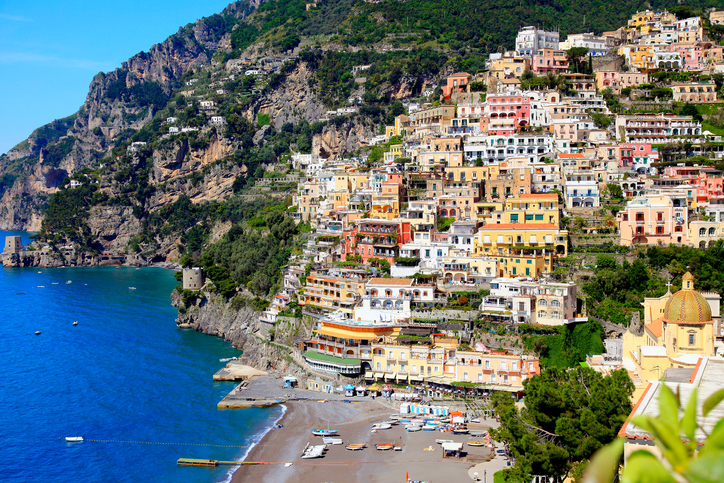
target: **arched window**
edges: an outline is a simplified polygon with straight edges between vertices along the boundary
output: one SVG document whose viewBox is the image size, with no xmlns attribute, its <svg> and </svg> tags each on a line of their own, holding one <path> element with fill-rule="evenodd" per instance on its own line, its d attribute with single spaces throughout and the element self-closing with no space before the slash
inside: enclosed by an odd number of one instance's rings
<svg viewBox="0 0 724 483">
<path fill-rule="evenodd" d="M 716 231 L 716 229 L 712 227 L 713 228 L 709 228 L 709 233 L 708 231 L 709 236 L 714 236 Z"/>
<path fill-rule="evenodd" d="M 541 299 L 538 304 L 540 306 L 547 306 L 547 301 L 545 299 Z"/>
<path fill-rule="evenodd" d="M 554 300 L 551 302 L 551 306 L 554 307 L 560 307 L 561 305 L 560 301 L 556 300 Z"/>
<path fill-rule="evenodd" d="M 704 228 L 700 228 L 699 232 L 699 236 L 705 236 L 706 234 L 706 229 Z"/>
</svg>

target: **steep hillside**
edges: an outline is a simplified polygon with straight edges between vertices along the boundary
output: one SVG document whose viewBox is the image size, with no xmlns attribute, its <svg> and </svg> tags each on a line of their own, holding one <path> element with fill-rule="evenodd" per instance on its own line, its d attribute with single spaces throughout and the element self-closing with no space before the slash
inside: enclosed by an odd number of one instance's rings
<svg viewBox="0 0 724 483">
<path fill-rule="evenodd" d="M 0 159 L 0 228 L 36 230 L 55 244 L 74 243 L 94 252 L 109 250 L 120 252 L 143 245 L 161 252 L 163 257 L 176 257 L 188 249 L 177 245 L 183 231 L 211 220 L 208 205 L 243 195 L 262 176 L 289 171 L 288 154 L 309 151 L 332 157 L 356 152 L 403 110 L 397 99 L 418 97 L 452 71 L 482 69 L 487 52 L 512 46 L 518 26 L 530 24 L 560 28 L 562 34 L 588 30 L 599 31 L 618 28 L 635 10 L 676 5 L 676 1 L 625 0 L 621 2 L 554 0 L 529 1 L 507 0 L 444 2 L 437 0 L 380 1 L 324 0 L 313 4 L 300 0 L 246 0 L 229 5 L 223 12 L 187 25 L 162 43 L 134 56 L 113 72 L 97 74 L 91 83 L 87 99 L 76 114 L 42 127 Z M 178 226 L 159 219 L 182 198 L 197 208 L 198 213 Z M 350 106 L 349 98 L 362 101 L 356 112 L 321 121 L 327 110 Z M 82 198 L 65 195 L 71 179 L 83 183 L 89 193 Z M 355 79 L 350 70 L 357 64 L 372 64 L 364 79 Z M 72 218 L 74 227 L 58 217 L 74 208 L 84 215 Z M 698 8 L 715 4 L 714 0 L 698 0 L 689 4 Z M 112 211 L 115 222 L 104 220 Z M 51 214 L 42 227 L 45 211 Z"/>
</svg>

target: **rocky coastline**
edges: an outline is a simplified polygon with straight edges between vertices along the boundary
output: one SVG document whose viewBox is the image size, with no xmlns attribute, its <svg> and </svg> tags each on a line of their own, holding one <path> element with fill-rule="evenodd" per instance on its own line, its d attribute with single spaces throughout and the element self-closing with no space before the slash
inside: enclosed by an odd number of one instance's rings
<svg viewBox="0 0 724 483">
<path fill-rule="evenodd" d="M 273 333 L 274 326 L 260 321 L 260 312 L 247 305 L 235 308 L 234 304 L 226 301 L 221 295 L 205 292 L 188 306 L 183 306 L 182 295 L 175 290 L 171 295 L 172 305 L 179 308 L 179 313 L 176 321 L 179 328 L 193 330 L 209 335 L 220 337 L 244 352 L 238 360 L 244 364 L 265 371 L 303 376 L 304 372 L 290 355 L 292 348 L 280 342 L 269 342 L 270 337 Z"/>
</svg>

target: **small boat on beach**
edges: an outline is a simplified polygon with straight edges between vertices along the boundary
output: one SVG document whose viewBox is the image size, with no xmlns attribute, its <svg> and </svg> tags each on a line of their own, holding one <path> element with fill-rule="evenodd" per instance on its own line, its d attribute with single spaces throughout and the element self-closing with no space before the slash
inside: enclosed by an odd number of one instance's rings
<svg viewBox="0 0 724 483">
<path fill-rule="evenodd" d="M 363 449 L 366 447 L 366 443 L 360 443 L 358 444 L 347 444 L 345 448 L 347 450 L 354 451 L 358 451 Z"/>
<path fill-rule="evenodd" d="M 453 434 L 468 434 L 470 430 L 462 428 L 452 429 Z"/>
<path fill-rule="evenodd" d="M 65 440 L 67 442 L 83 442 L 84 440 L 85 439 L 81 436 L 78 436 L 74 437 L 66 437 Z"/>
<path fill-rule="evenodd" d="M 375 445 L 377 450 L 384 451 L 392 450 L 396 444 L 392 443 L 378 443 Z"/>
<path fill-rule="evenodd" d="M 382 422 L 384 423 L 379 423 L 373 424 L 372 429 L 373 430 L 384 430 L 389 429 L 392 427 L 390 423 L 386 423 Z"/>
<path fill-rule="evenodd" d="M 471 441 L 467 442 L 468 446 L 478 447 L 482 447 L 487 446 L 488 443 L 484 441 L 472 440 L 474 441 Z"/>
<path fill-rule="evenodd" d="M 321 429 L 317 429 L 312 431 L 312 434 L 316 436 L 323 436 L 321 437 L 330 436 L 334 436 L 338 435 L 339 430 Z"/>
<path fill-rule="evenodd" d="M 469 435 L 473 437 L 486 437 L 488 434 L 488 432 L 486 431 L 470 431 Z"/>
<path fill-rule="evenodd" d="M 306 459 L 317 458 L 323 457 L 326 446 L 324 445 L 318 445 L 310 446 L 308 442 L 301 456 L 302 459 Z"/>
<path fill-rule="evenodd" d="M 409 424 L 411 425 L 408 425 L 404 428 L 409 432 L 415 432 L 423 430 L 421 425 Z"/>
<path fill-rule="evenodd" d="M 329 445 L 339 445 L 343 444 L 343 442 L 341 438 L 332 438 L 324 437 L 323 439 L 323 443 Z"/>
<path fill-rule="evenodd" d="M 454 440 L 444 439 L 437 439 L 434 441 L 438 444 L 448 443 L 452 443 L 453 441 Z"/>
</svg>

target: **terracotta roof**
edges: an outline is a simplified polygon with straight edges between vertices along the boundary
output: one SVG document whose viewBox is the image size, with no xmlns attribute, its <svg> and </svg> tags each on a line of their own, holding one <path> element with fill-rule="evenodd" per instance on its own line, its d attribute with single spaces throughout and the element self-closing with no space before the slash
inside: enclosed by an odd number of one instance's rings
<svg viewBox="0 0 724 483">
<path fill-rule="evenodd" d="M 411 286 L 413 281 L 412 279 L 396 278 L 373 278 L 369 280 L 368 285 L 392 285 Z"/>
<path fill-rule="evenodd" d="M 630 413 L 618 434 L 619 438 L 620 437 L 626 436 L 626 429 L 634 415 L 638 409 L 641 405 L 648 392 L 652 386 L 650 382 L 641 396 L 632 409 L 631 413 Z"/>
<path fill-rule="evenodd" d="M 576 158 L 585 159 L 585 156 L 579 153 L 574 153 L 570 154 L 558 154 L 557 157 L 560 158 Z"/>
<path fill-rule="evenodd" d="M 541 198 L 552 199 L 558 199 L 558 195 L 555 193 L 543 193 L 535 194 L 531 193 L 533 194 L 522 194 L 518 197 L 525 199 Z"/>
<path fill-rule="evenodd" d="M 649 330 L 655 337 L 660 338 L 663 332 L 663 326 L 664 318 L 659 318 L 654 320 L 649 324 L 644 327 Z"/>
<path fill-rule="evenodd" d="M 494 230 L 558 230 L 558 226 L 554 224 L 546 224 L 544 223 L 540 224 L 536 223 L 528 224 L 519 223 L 515 224 L 492 224 L 484 225 L 479 231 Z"/>
<path fill-rule="evenodd" d="M 448 78 L 457 77 L 469 77 L 472 75 L 466 72 L 458 72 L 453 74 Z"/>
</svg>

